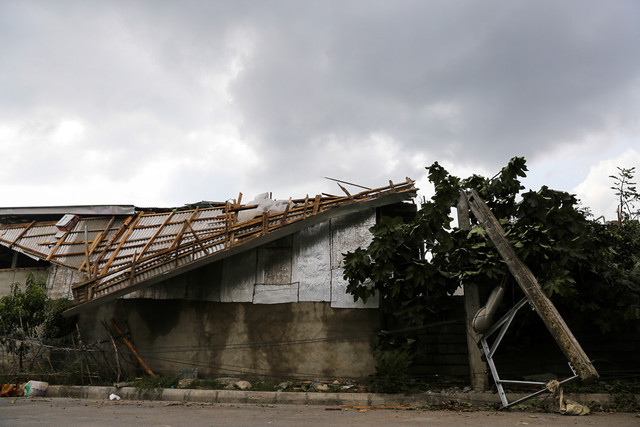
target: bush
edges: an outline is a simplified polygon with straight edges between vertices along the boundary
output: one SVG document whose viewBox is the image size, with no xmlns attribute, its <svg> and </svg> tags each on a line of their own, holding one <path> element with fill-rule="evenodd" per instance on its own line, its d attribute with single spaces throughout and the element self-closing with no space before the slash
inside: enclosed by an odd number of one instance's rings
<svg viewBox="0 0 640 427">
<path fill-rule="evenodd" d="M 377 363 L 376 372 L 371 378 L 369 384 L 369 388 L 373 391 L 378 392 L 391 393 L 404 392 L 409 389 L 410 374 L 410 368 L 412 361 L 412 356 L 406 351 L 397 349 L 395 350 L 379 350 L 374 353 L 374 357 Z"/>
</svg>

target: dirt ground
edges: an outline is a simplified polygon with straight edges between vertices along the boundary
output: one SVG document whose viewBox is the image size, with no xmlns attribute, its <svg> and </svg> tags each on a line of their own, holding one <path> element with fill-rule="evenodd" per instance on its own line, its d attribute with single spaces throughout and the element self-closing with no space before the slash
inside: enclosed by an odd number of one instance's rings
<svg viewBox="0 0 640 427">
<path fill-rule="evenodd" d="M 314 426 L 338 425 L 342 426 L 387 425 L 409 425 L 432 424 L 443 426 L 473 425 L 478 426 L 516 426 L 520 425 L 541 426 L 597 425 L 608 426 L 640 426 L 640 415 L 633 413 L 598 413 L 583 417 L 572 417 L 556 414 L 525 412 L 503 412 L 487 411 L 465 412 L 418 410 L 397 410 L 375 409 L 362 410 L 320 406 L 203 404 L 153 401 L 127 401 L 87 400 L 63 398 L 0 398 L 0 426 L 42 425 L 89 426 L 183 426 L 215 425 L 258 426 L 299 425 Z"/>
</svg>

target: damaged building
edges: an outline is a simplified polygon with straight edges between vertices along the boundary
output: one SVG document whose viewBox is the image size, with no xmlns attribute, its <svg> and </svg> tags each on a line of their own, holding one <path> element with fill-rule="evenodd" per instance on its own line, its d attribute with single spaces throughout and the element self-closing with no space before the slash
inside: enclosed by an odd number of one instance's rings
<svg viewBox="0 0 640 427">
<path fill-rule="evenodd" d="M 382 214 L 416 211 L 411 201 L 417 192 L 412 179 L 404 182 L 353 194 L 341 185 L 344 196 L 324 195 L 277 201 L 265 193 L 244 204 L 241 196 L 231 202 L 202 202 L 178 208 L 146 209 L 133 206 L 79 206 L 28 208 L 0 208 L 0 295 L 7 294 L 11 283 L 22 282 L 29 272 L 46 276 L 48 294 L 53 298 L 65 297 L 74 300 L 68 315 L 77 315 L 80 332 L 87 343 L 107 338 L 102 322 L 115 319 L 128 333 L 141 357 L 155 372 L 172 373 L 196 369 L 201 375 L 243 375 L 285 377 L 365 377 L 375 370 L 369 339 L 380 323 L 377 298 L 356 302 L 346 291 L 347 283 L 343 277 L 343 254 L 370 243 L 370 229 Z"/>
</svg>

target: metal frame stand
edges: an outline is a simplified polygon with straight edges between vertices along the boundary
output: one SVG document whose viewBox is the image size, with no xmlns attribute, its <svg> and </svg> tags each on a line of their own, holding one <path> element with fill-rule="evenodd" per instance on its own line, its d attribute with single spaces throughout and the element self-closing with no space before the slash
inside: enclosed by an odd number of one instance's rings
<svg viewBox="0 0 640 427">
<path fill-rule="evenodd" d="M 500 379 L 493 357 L 506 332 L 518 311 L 520 309 L 527 304 L 528 300 L 526 297 L 521 300 L 486 332 L 480 340 L 481 345 L 494 380 L 502 403 L 505 408 L 529 399 L 543 393 L 548 391 L 546 387 L 522 398 L 509 403 L 502 384 L 540 385 L 545 386 L 546 382 L 532 381 L 508 380 Z M 569 367 L 574 375 L 559 382 L 561 385 L 577 378 L 579 376 L 569 362 Z M 487 338 L 499 330 L 498 334 L 492 346 L 488 345 Z"/>
</svg>

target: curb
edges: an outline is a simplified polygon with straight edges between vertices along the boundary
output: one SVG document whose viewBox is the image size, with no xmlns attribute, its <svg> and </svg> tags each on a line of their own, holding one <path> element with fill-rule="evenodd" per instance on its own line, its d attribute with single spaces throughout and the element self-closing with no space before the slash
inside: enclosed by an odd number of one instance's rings
<svg viewBox="0 0 640 427">
<path fill-rule="evenodd" d="M 141 389 L 133 387 L 62 386 L 52 385 L 47 388 L 46 396 L 57 398 L 76 398 L 94 400 L 109 399 L 109 395 L 113 393 L 125 400 L 151 400 L 155 401 L 238 404 L 284 404 L 338 406 L 346 405 L 363 406 L 417 406 L 438 405 L 444 402 L 468 403 L 473 405 L 500 404 L 499 395 L 490 392 L 466 393 L 422 393 L 410 395 L 400 394 L 308 392 L 282 392 L 226 390 L 170 389 Z M 602 393 L 571 393 L 564 396 L 582 404 L 596 402 L 602 404 L 614 404 L 614 396 Z M 524 394 L 509 394 L 510 401 L 527 396 Z M 536 400 L 541 401 L 551 398 L 551 394 L 545 394 Z"/>
</svg>

